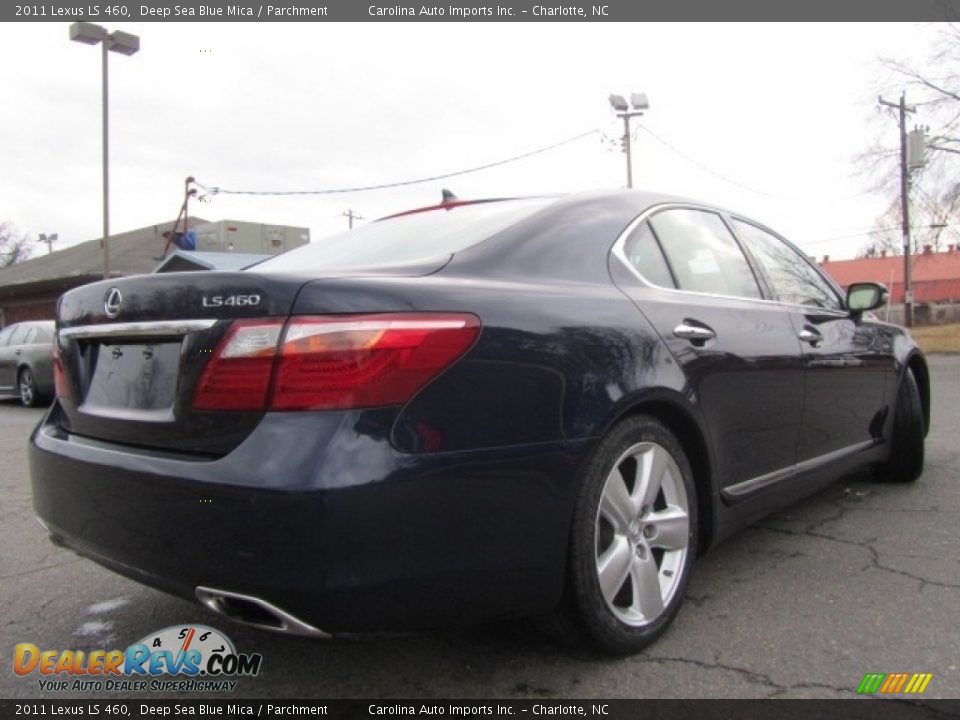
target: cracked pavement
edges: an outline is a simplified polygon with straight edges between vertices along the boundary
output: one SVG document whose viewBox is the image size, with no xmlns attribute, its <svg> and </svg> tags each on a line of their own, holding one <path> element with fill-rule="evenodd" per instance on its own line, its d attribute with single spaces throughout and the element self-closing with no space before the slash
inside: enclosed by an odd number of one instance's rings
<svg viewBox="0 0 960 720">
<path fill-rule="evenodd" d="M 93 649 L 123 647 L 152 631 L 176 624 L 200 622 L 225 630 L 241 651 L 263 653 L 263 670 L 257 678 L 243 679 L 232 697 L 527 698 L 655 697 L 660 698 L 850 698 L 865 672 L 933 672 L 925 698 L 960 698 L 960 390 L 960 356 L 930 357 L 933 388 L 933 416 L 924 475 L 914 486 L 876 485 L 865 475 L 850 477 L 736 535 L 697 562 L 685 604 L 672 628 L 648 651 L 628 658 L 611 659 L 555 646 L 540 636 L 528 621 L 512 621 L 455 631 L 320 642 L 271 634 L 237 626 L 195 605 L 140 586 L 51 545 L 33 516 L 26 467 L 26 439 L 41 413 L 0 400 L 0 457 L 5 471 L 0 476 L 0 536 L 5 551 L 0 555 L 0 650 L 6 658 L 0 676 L 0 697 L 53 697 L 38 690 L 35 677 L 19 679 L 10 669 L 14 644 L 29 641 L 43 648 Z"/>
</svg>

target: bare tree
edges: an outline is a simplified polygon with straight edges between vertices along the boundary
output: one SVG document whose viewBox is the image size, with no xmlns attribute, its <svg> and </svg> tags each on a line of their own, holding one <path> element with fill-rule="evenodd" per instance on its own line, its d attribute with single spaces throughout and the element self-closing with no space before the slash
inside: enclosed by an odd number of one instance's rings
<svg viewBox="0 0 960 720">
<path fill-rule="evenodd" d="M 857 257 L 876 257 L 884 255 L 902 255 L 901 225 L 900 224 L 901 210 L 899 198 L 891 203 L 886 211 L 875 219 L 874 226 L 869 232 L 867 240 L 857 252 Z"/>
<path fill-rule="evenodd" d="M 34 249 L 35 242 L 26 234 L 20 233 L 12 224 L 5 222 L 0 222 L 0 269 L 28 258 Z"/>
<path fill-rule="evenodd" d="M 917 107 L 916 123 L 930 127 L 926 149 L 927 167 L 912 173 L 910 194 L 912 253 L 927 244 L 939 251 L 945 244 L 960 242 L 960 24 L 950 23 L 942 28 L 930 56 L 925 62 L 917 63 L 891 58 L 881 58 L 878 62 L 884 75 L 877 90 L 892 95 L 906 91 L 908 104 Z M 857 167 L 870 183 L 870 189 L 891 198 L 891 206 L 876 222 L 877 226 L 860 254 L 883 251 L 902 253 L 902 242 L 898 235 L 902 216 L 898 201 L 900 152 L 896 121 L 885 107 L 874 124 L 874 141 L 856 157 Z"/>
</svg>

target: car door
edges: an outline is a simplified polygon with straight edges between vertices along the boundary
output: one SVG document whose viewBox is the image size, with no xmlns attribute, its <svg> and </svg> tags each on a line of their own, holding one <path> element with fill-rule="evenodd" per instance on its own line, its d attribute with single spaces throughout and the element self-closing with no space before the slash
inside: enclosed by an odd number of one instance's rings
<svg viewBox="0 0 960 720">
<path fill-rule="evenodd" d="M 24 334 L 19 332 L 23 328 L 18 323 L 5 328 L 0 335 L 0 387 L 3 391 L 8 392 L 14 388 L 16 364 L 15 348 L 11 344 L 11 340 L 15 334 Z"/>
<path fill-rule="evenodd" d="M 686 376 L 688 396 L 699 406 L 709 428 L 717 477 L 727 499 L 733 501 L 777 479 L 777 472 L 794 465 L 803 403 L 802 350 L 788 313 L 777 303 L 764 298 L 765 289 L 731 231 L 719 213 L 690 206 L 672 206 L 657 210 L 633 225 L 618 242 L 613 252 L 637 274 L 638 282 L 624 283 L 623 288 L 662 337 Z"/>
<path fill-rule="evenodd" d="M 769 285 L 790 315 L 796 331 L 802 342 L 805 359 L 805 403 L 797 450 L 798 462 L 827 458 L 836 453 L 842 454 L 866 448 L 879 439 L 884 416 L 885 384 L 891 380 L 894 369 L 890 336 L 871 323 L 850 315 L 841 296 L 808 258 L 784 240 L 767 229 L 745 219 L 733 218 L 731 224 L 764 272 Z"/>
</svg>

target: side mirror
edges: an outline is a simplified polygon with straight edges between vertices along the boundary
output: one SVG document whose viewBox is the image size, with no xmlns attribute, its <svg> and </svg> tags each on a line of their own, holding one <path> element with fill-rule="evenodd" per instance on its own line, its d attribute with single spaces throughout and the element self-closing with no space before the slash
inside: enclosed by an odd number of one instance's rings
<svg viewBox="0 0 960 720">
<path fill-rule="evenodd" d="M 850 284 L 847 291 L 847 307 L 851 314 L 858 314 L 875 309 L 883 305 L 886 300 L 887 288 L 882 284 L 870 282 L 859 282 Z"/>
</svg>

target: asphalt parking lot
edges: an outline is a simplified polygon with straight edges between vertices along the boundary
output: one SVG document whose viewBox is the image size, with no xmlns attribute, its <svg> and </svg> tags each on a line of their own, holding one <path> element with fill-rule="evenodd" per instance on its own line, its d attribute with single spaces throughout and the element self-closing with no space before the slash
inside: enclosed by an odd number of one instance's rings
<svg viewBox="0 0 960 720">
<path fill-rule="evenodd" d="M 930 357 L 933 379 L 933 417 L 924 476 L 913 486 L 876 485 L 863 476 L 847 478 L 815 496 L 737 535 L 698 561 L 684 608 L 667 635 L 644 653 L 624 659 L 610 659 L 554 646 L 523 621 L 499 623 L 467 630 L 323 642 L 280 636 L 239 626 L 191 603 L 142 587 L 50 544 L 33 515 L 26 464 L 26 439 L 42 413 L 0 400 L 0 605 L 2 609 L 0 698 L 70 697 L 40 692 L 36 674 L 26 679 L 13 674 L 11 661 L 15 644 L 28 641 L 49 649 L 121 649 L 152 631 L 183 623 L 204 623 L 225 631 L 241 651 L 264 655 L 260 676 L 242 680 L 231 697 L 290 698 L 522 697 L 529 698 L 655 697 L 659 698 L 852 697 L 865 672 L 926 672 L 934 674 L 924 697 L 960 698 L 960 654 L 957 641 L 960 624 L 960 356 Z"/>
</svg>

